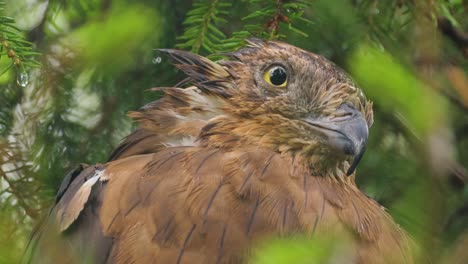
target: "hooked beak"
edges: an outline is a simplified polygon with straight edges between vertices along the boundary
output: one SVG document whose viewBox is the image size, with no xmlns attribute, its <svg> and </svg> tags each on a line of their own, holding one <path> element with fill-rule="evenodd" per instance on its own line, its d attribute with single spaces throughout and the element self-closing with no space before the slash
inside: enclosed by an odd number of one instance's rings
<svg viewBox="0 0 468 264">
<path fill-rule="evenodd" d="M 368 136 L 368 127 L 366 121 L 360 112 L 348 104 L 343 104 L 337 109 L 338 113 L 337 117 L 331 118 L 321 118 L 307 117 L 302 120 L 319 132 L 323 134 L 326 138 L 330 147 L 340 153 L 353 156 L 353 160 L 346 174 L 349 176 L 354 172 L 364 153 L 366 148 Z"/>
</svg>

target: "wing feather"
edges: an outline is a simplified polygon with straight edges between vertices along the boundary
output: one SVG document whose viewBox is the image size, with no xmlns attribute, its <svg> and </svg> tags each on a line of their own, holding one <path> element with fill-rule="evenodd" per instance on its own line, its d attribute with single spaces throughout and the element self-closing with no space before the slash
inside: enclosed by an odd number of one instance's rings
<svg viewBox="0 0 468 264">
<path fill-rule="evenodd" d="M 186 146 L 193 146 L 197 144 L 195 141 L 203 127 L 207 124 L 210 119 L 223 114 L 221 98 L 215 95 L 211 95 L 203 94 L 201 90 L 193 86 L 185 89 L 179 88 L 166 88 L 162 90 L 165 94 L 161 99 L 145 106 L 139 111 L 129 113 L 129 116 L 139 123 L 140 127 L 127 137 L 124 140 L 113 152 L 110 156 L 109 161 L 115 160 L 135 155 L 155 153 L 167 147 Z"/>
<path fill-rule="evenodd" d="M 300 159 L 284 156 L 259 148 L 229 151 L 196 147 L 174 147 L 165 149 L 153 154 L 139 155 L 118 159 L 98 168 L 91 166 L 84 170 L 73 180 L 53 212 L 57 215 L 69 210 L 75 214 L 61 226 L 68 238 L 73 237 L 70 248 L 76 250 L 77 245 L 86 245 L 94 232 L 92 255 L 101 263 L 103 259 L 112 263 L 237 263 L 247 260 L 252 246 L 273 235 L 285 236 L 300 233 L 325 235 L 346 233 L 362 262 L 380 263 L 382 254 L 393 254 L 394 250 L 402 251 L 399 241 L 406 236 L 393 224 L 386 212 L 354 188 L 344 188 L 341 182 L 305 174 L 307 170 L 301 163 Z M 332 192 L 334 185 L 346 190 L 340 193 Z M 408 256 L 401 253 L 402 259 Z"/>
</svg>

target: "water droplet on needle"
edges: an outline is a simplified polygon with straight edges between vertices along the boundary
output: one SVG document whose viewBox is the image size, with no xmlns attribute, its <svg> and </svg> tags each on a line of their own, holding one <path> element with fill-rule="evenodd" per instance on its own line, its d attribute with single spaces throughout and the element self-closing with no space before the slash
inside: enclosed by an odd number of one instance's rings
<svg viewBox="0 0 468 264">
<path fill-rule="evenodd" d="M 29 81 L 29 77 L 28 73 L 24 72 L 21 72 L 17 77 L 17 84 L 22 87 L 26 87 L 28 85 Z"/>
<path fill-rule="evenodd" d="M 158 57 L 153 58 L 152 62 L 153 64 L 157 64 L 161 63 L 162 60 L 161 57 L 158 56 Z"/>
</svg>

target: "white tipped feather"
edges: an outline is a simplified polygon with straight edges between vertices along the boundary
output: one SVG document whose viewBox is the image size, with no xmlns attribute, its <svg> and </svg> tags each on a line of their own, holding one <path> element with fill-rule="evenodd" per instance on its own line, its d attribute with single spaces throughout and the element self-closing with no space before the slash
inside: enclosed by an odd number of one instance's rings
<svg viewBox="0 0 468 264">
<path fill-rule="evenodd" d="M 80 213 L 84 208 L 85 205 L 88 200 L 91 193 L 93 187 L 99 179 L 105 180 L 104 176 L 104 170 L 97 170 L 94 175 L 85 182 L 74 195 L 69 204 L 65 207 L 58 210 L 56 216 L 57 221 L 59 226 L 59 230 L 62 232 L 66 230 L 78 217 Z"/>
</svg>

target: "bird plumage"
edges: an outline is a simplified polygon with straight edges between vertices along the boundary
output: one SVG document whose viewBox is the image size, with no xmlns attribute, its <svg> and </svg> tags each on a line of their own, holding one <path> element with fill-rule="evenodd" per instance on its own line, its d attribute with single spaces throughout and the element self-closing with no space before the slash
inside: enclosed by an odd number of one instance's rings
<svg viewBox="0 0 468 264">
<path fill-rule="evenodd" d="M 56 248 L 62 248 L 62 257 L 69 261 L 76 261 L 85 256 L 99 263 L 246 263 L 254 247 L 266 239 L 300 234 L 312 237 L 317 234 L 341 234 L 348 242 L 351 263 L 411 263 L 409 240 L 382 207 L 358 190 L 351 175 L 365 148 L 366 128 L 372 124 L 372 105 L 344 73 L 324 58 L 281 42 L 251 40 L 246 48 L 226 55 L 231 59 L 217 62 L 184 51 L 162 50 L 175 60 L 176 66 L 187 74 L 189 87 L 184 89 L 173 87 L 161 89 L 165 94 L 163 98 L 129 114 L 141 125 L 117 147 L 106 164 L 91 166 L 81 166 L 64 180 L 55 205 L 42 232 L 38 232 L 34 241 L 33 262 L 46 262 Z M 287 78 L 287 85 L 276 85 L 264 77 L 273 66 L 281 67 Z M 67 243 L 46 243 L 51 236 Z M 275 82 L 281 82 L 282 76 L 273 76 Z"/>
</svg>

